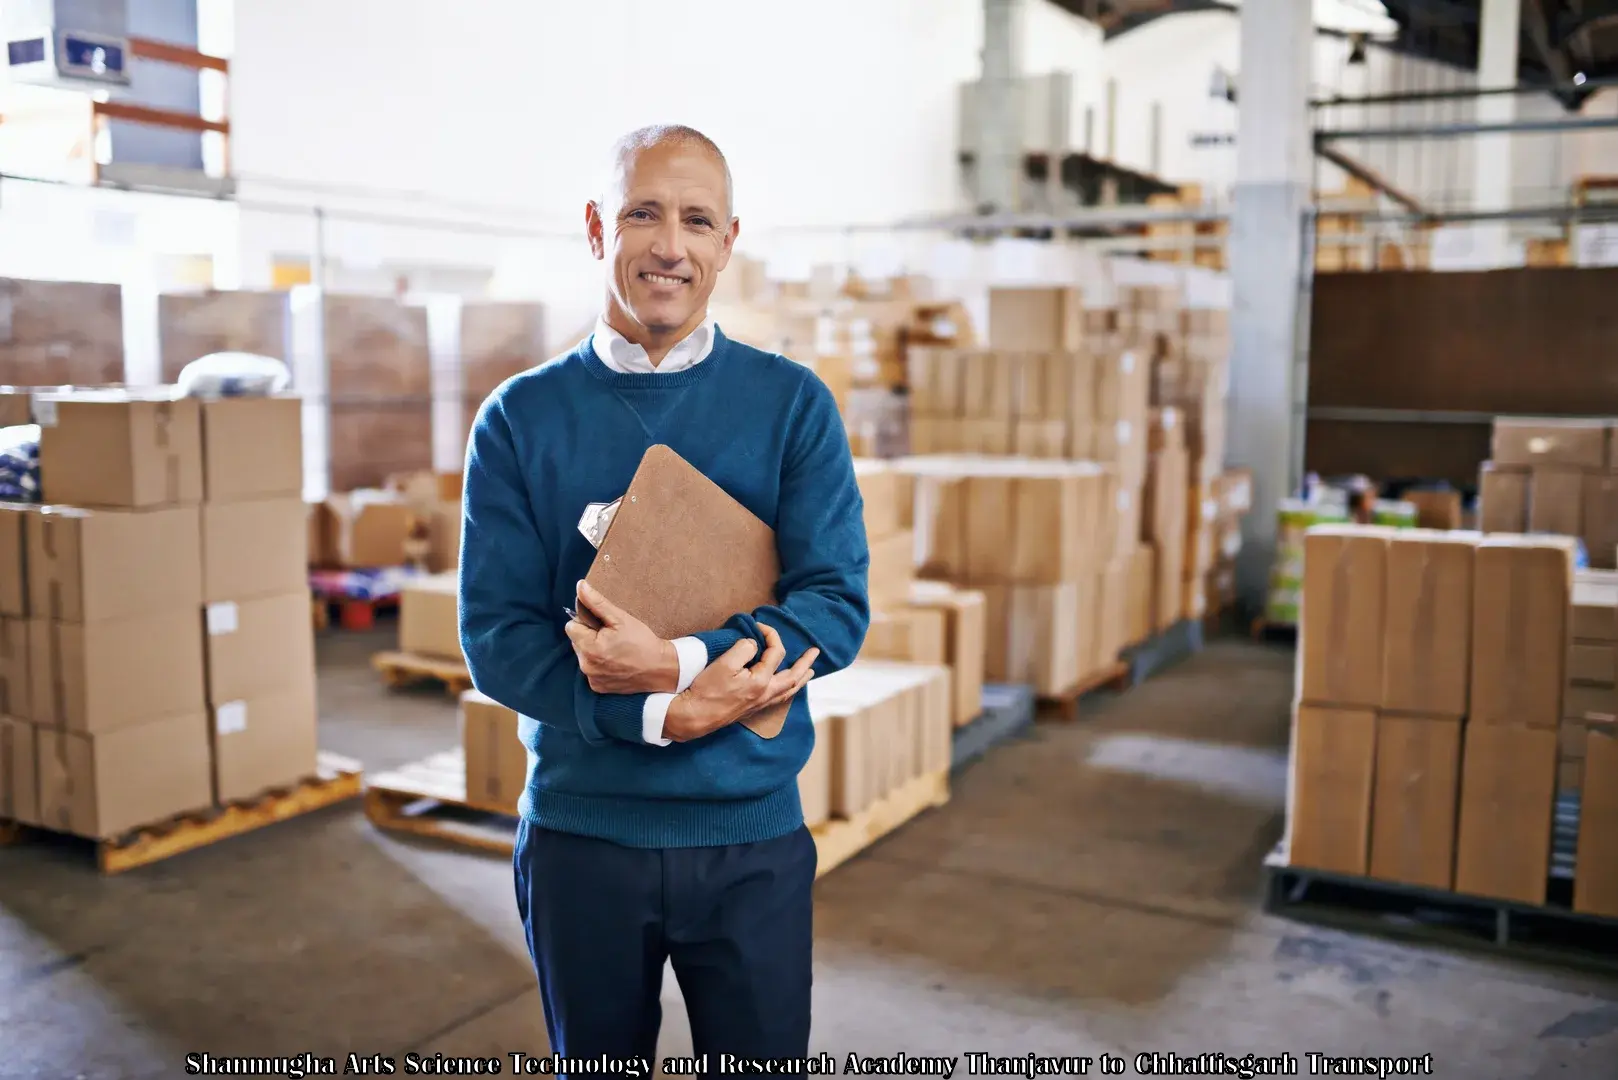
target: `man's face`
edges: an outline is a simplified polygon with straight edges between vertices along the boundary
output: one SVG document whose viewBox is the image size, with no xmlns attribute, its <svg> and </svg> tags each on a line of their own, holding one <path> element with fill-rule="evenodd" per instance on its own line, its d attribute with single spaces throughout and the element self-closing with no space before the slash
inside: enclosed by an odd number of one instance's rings
<svg viewBox="0 0 1618 1080">
<path fill-rule="evenodd" d="M 727 264 L 739 227 L 729 216 L 724 168 L 712 155 L 699 148 L 666 142 L 637 152 L 625 164 L 617 191 L 610 191 L 605 203 L 587 208 L 587 230 L 594 256 L 610 262 L 609 304 L 632 323 L 655 335 L 690 329 L 700 322 L 718 275 Z"/>
</svg>

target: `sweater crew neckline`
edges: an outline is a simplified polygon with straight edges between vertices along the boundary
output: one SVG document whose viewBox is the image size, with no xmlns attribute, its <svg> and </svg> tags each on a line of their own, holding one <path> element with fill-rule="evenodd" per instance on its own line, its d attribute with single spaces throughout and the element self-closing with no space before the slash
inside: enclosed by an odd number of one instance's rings
<svg viewBox="0 0 1618 1080">
<path fill-rule="evenodd" d="M 714 329 L 714 341 L 708 357 L 693 365 L 676 372 L 620 372 L 608 366 L 595 350 L 593 333 L 579 344 L 579 354 L 586 368 L 593 376 L 619 389 L 674 389 L 693 385 L 707 377 L 710 370 L 725 359 L 731 351 L 730 341 L 716 325 Z"/>
</svg>

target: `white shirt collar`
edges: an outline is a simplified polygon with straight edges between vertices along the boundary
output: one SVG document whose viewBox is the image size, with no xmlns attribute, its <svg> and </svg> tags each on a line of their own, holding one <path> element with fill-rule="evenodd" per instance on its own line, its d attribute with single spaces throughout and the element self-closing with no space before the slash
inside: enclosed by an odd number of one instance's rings
<svg viewBox="0 0 1618 1080">
<path fill-rule="evenodd" d="M 645 349 L 629 340 L 610 327 L 599 315 L 595 325 L 592 345 L 597 355 L 606 366 L 619 373 L 673 373 L 695 366 L 711 354 L 715 341 L 715 319 L 710 315 L 689 335 L 671 348 L 658 366 L 653 366 Z"/>
</svg>

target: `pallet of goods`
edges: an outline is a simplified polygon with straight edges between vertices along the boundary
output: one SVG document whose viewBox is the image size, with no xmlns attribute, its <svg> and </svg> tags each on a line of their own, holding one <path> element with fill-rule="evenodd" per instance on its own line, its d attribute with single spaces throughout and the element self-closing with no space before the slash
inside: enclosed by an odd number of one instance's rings
<svg viewBox="0 0 1618 1080">
<path fill-rule="evenodd" d="M 167 388 L 147 393 L 122 390 L 42 392 L 32 396 L 42 502 L 0 505 L 0 634 L 7 643 L 4 684 L 9 769 L 0 782 L 12 822 L 96 841 L 104 870 L 124 869 L 358 793 L 359 769 L 351 763 L 319 763 L 313 634 L 306 570 L 300 400 L 290 397 L 187 398 Z"/>
<path fill-rule="evenodd" d="M 798 780 L 804 815 L 819 848 L 819 873 L 825 873 L 924 810 L 947 802 L 953 720 L 952 683 L 948 669 L 933 665 L 861 660 L 843 671 L 812 681 L 807 689 L 816 745 Z M 527 752 L 519 740 L 517 714 L 474 690 L 461 695 L 462 746 L 370 780 L 364 797 L 367 816 L 377 828 L 428 837 L 456 845 L 505 854 L 512 852 L 518 803 L 527 775 Z M 754 738 L 749 732 L 737 730 L 721 737 Z"/>
<path fill-rule="evenodd" d="M 1618 563 L 1618 453 L 1614 453 L 1612 433 L 1618 420 L 1601 418 L 1579 419 L 1522 417 L 1498 417 L 1493 426 L 1491 459 L 1482 466 L 1479 487 L 1479 527 L 1485 532 L 1558 534 L 1578 538 L 1590 567 L 1612 570 Z"/>
<path fill-rule="evenodd" d="M 1582 593 L 1575 583 L 1575 542 L 1566 538 L 1326 524 L 1307 533 L 1286 839 L 1269 862 L 1272 908 L 1304 917 L 1356 914 L 1403 919 L 1418 909 L 1437 910 L 1462 926 L 1470 920 L 1490 942 L 1530 945 L 1534 934 L 1552 925 L 1566 936 L 1602 920 L 1618 930 L 1618 883 L 1611 854 L 1618 836 L 1618 772 L 1613 772 L 1611 691 L 1598 643 L 1616 636 L 1618 592 Z M 1582 732 L 1582 766 L 1569 767 L 1568 731 Z"/>
</svg>

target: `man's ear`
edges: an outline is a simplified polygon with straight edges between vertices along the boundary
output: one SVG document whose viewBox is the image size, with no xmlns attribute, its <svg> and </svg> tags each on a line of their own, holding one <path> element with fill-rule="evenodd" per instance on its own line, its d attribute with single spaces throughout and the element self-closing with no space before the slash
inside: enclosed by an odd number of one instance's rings
<svg viewBox="0 0 1618 1080">
<path fill-rule="evenodd" d="M 739 235 L 740 225 L 738 218 L 732 218 L 722 242 L 721 250 L 718 257 L 716 269 L 720 271 L 725 269 L 733 251 L 735 242 Z"/>
<path fill-rule="evenodd" d="M 586 204 L 586 235 L 593 257 L 598 260 L 602 260 L 605 256 L 604 223 L 599 204 L 592 200 Z"/>
</svg>

